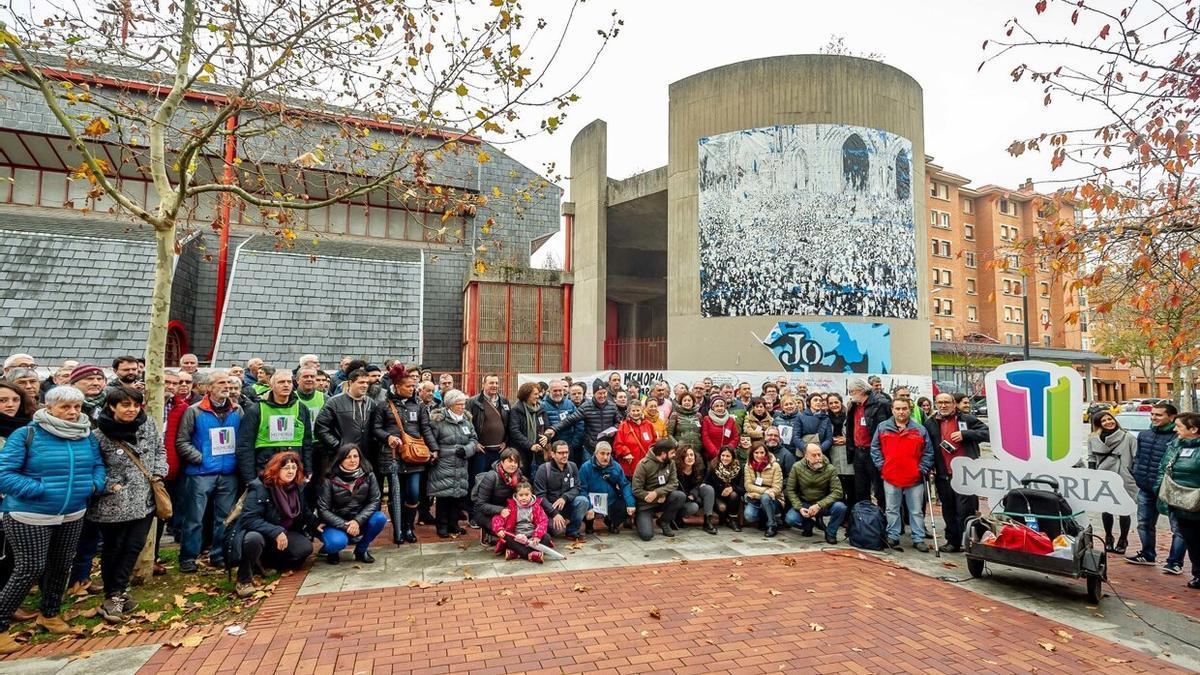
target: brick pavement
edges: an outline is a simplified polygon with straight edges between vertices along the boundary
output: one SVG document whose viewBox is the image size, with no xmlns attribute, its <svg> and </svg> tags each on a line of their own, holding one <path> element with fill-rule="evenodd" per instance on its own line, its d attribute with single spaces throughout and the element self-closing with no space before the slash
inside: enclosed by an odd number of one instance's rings
<svg viewBox="0 0 1200 675">
<path fill-rule="evenodd" d="M 876 559 L 849 552 L 777 555 L 453 582 L 424 589 L 403 587 L 298 596 L 280 614 L 259 614 L 245 637 L 211 636 L 197 648 L 162 649 L 141 670 L 147 673 L 321 673 L 572 672 L 627 673 L 659 671 L 689 672 L 1030 672 L 1034 671 L 1181 672 L 1168 663 Z"/>
</svg>

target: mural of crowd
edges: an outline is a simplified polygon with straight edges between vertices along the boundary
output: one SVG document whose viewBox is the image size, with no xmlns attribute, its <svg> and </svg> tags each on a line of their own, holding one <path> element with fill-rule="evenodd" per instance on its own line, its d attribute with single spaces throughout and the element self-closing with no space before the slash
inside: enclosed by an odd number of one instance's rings
<svg viewBox="0 0 1200 675">
<path fill-rule="evenodd" d="M 828 315 L 915 318 L 917 314 L 915 220 L 911 186 L 911 141 L 888 132 L 852 126 L 819 124 L 770 127 L 733 132 L 701 139 L 699 215 L 701 314 L 706 317 L 760 315 Z"/>
</svg>

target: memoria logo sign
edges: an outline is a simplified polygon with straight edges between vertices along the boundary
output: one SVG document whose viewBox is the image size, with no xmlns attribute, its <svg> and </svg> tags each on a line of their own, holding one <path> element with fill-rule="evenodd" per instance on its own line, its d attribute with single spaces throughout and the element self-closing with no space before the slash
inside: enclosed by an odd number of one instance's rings
<svg viewBox="0 0 1200 675">
<path fill-rule="evenodd" d="M 1079 422 L 1084 404 L 1082 377 L 1074 369 L 1038 361 L 1023 361 L 1003 365 L 988 373 L 985 378 L 992 457 L 976 459 L 958 457 L 951 464 L 951 485 L 956 492 L 986 497 L 994 503 L 1009 491 L 1021 487 L 1022 479 L 1037 478 L 1054 480 L 1064 496 L 1077 511 L 1098 511 L 1131 516 L 1136 510 L 1135 502 L 1125 489 L 1121 478 L 1116 472 L 1084 469 L 1088 438 L 1088 426 Z"/>
</svg>

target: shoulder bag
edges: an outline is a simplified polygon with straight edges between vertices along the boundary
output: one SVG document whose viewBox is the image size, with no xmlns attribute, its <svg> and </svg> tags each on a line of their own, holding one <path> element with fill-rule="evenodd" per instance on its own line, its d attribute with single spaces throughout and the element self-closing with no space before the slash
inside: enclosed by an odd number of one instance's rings
<svg viewBox="0 0 1200 675">
<path fill-rule="evenodd" d="M 402 439 L 400 450 L 391 449 L 392 457 L 410 464 L 425 464 L 431 460 L 431 453 L 423 438 L 409 435 L 406 431 L 403 423 L 393 402 L 389 399 L 388 404 Z"/>
<path fill-rule="evenodd" d="M 1164 472 L 1158 496 L 1170 507 L 1179 510 L 1192 513 L 1200 512 L 1200 488 L 1183 486 L 1173 480 L 1171 474 L 1178 456 L 1177 454 L 1167 466 Z"/>
<path fill-rule="evenodd" d="M 132 448 L 123 442 L 114 440 L 114 442 L 123 449 L 130 460 L 148 480 L 151 488 L 155 506 L 156 517 L 162 520 L 169 520 L 173 514 L 173 505 L 167 489 L 161 477 L 151 475 Z"/>
</svg>

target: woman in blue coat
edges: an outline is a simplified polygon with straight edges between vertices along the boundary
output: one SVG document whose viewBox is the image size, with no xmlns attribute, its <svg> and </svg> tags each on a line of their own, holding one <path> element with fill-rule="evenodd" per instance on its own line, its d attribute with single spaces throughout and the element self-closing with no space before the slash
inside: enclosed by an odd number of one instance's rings
<svg viewBox="0 0 1200 675">
<path fill-rule="evenodd" d="M 15 554 L 15 569 L 0 593 L 0 654 L 14 653 L 21 647 L 8 631 L 12 616 L 35 583 L 41 583 L 42 601 L 35 625 L 56 634 L 71 633 L 72 629 L 59 615 L 70 568 L 76 549 L 90 497 L 104 489 L 106 474 L 97 439 L 92 435 L 90 418 L 82 414 L 83 394 L 73 387 L 61 386 L 50 390 L 45 397 L 46 407 L 35 412 L 31 425 L 12 433 L 0 456 L 0 493 L 5 495 L 1 504 L 5 535 Z"/>
</svg>

